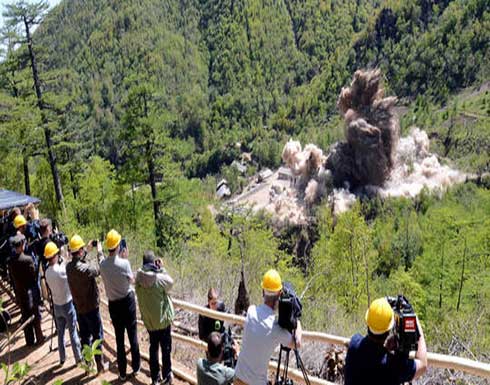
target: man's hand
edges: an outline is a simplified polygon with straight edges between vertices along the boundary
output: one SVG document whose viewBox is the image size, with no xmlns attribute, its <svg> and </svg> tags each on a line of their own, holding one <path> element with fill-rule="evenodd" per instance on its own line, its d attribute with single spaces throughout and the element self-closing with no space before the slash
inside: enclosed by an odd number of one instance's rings
<svg viewBox="0 0 490 385">
<path fill-rule="evenodd" d="M 88 245 L 87 243 L 86 248 L 87 252 L 91 252 L 93 248 L 93 240 L 89 240 Z"/>
<path fill-rule="evenodd" d="M 32 220 L 38 220 L 39 218 L 39 212 L 32 202 L 25 207 L 24 214 L 25 216 L 30 218 Z"/>
<path fill-rule="evenodd" d="M 232 347 L 234 355 L 234 359 L 237 360 L 240 352 L 240 346 L 236 340 L 233 340 L 233 344 Z"/>
<path fill-rule="evenodd" d="M 302 329 L 300 321 L 298 319 L 297 324 L 297 328 L 295 333 L 296 343 L 296 347 L 299 348 L 301 347 L 302 333 Z"/>
<path fill-rule="evenodd" d="M 99 254 L 103 254 L 103 251 L 102 244 L 98 239 L 97 242 L 97 253 Z"/>
<path fill-rule="evenodd" d="M 413 379 L 416 379 L 422 376 L 426 372 L 428 364 L 427 359 L 427 350 L 426 345 L 425 338 L 418 316 L 417 319 L 417 324 L 420 336 L 418 343 L 418 349 L 415 355 L 416 371 Z"/>
<path fill-rule="evenodd" d="M 127 259 L 129 254 L 127 245 L 126 248 L 125 248 L 121 250 L 119 256 L 120 254 L 120 257 Z"/>
</svg>

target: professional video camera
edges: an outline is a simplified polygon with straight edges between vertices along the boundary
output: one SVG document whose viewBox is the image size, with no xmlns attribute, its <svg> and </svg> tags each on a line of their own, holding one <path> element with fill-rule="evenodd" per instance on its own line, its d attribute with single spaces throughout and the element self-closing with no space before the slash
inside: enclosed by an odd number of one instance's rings
<svg viewBox="0 0 490 385">
<path fill-rule="evenodd" d="M 394 311 L 395 325 L 393 329 L 396 345 L 396 351 L 407 356 L 410 351 L 416 351 L 418 348 L 418 342 L 420 335 L 417 323 L 417 318 L 412 306 L 403 294 L 396 297 L 387 297 L 388 302 Z"/>
<path fill-rule="evenodd" d="M 234 341 L 232 335 L 231 328 L 229 327 L 222 333 L 223 349 L 223 361 L 225 366 L 232 368 L 236 366 L 235 352 L 233 347 Z"/>
<path fill-rule="evenodd" d="M 58 248 L 68 244 L 69 241 L 66 235 L 62 232 L 55 232 L 57 233 L 52 233 L 50 236 L 50 240 L 56 244 Z"/>
<path fill-rule="evenodd" d="M 291 283 L 285 281 L 283 285 L 282 293 L 279 299 L 279 311 L 278 322 L 279 326 L 292 332 L 297 328 L 297 323 L 302 314 L 302 305 L 294 290 Z"/>
<path fill-rule="evenodd" d="M 298 321 L 301 317 L 302 313 L 302 305 L 291 283 L 284 281 L 278 307 L 279 309 L 278 322 L 279 326 L 291 332 L 295 342 L 295 332 L 297 328 Z M 288 378 L 289 358 L 290 348 L 282 345 L 281 344 L 279 353 L 277 370 L 274 385 L 293 385 L 293 380 Z M 296 345 L 293 349 L 296 359 L 296 365 L 301 370 L 306 385 L 310 385 L 310 381 Z M 282 353 L 285 352 L 285 364 L 281 375 L 281 369 Z"/>
</svg>

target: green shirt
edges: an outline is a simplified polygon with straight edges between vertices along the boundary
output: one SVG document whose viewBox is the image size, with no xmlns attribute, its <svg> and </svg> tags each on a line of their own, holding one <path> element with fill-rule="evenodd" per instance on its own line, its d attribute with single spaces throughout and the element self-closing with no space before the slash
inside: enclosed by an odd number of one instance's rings
<svg viewBox="0 0 490 385">
<path fill-rule="evenodd" d="M 197 385 L 223 385 L 232 384 L 235 374 L 234 369 L 226 367 L 222 364 L 209 362 L 208 360 L 202 358 L 197 361 Z"/>
</svg>

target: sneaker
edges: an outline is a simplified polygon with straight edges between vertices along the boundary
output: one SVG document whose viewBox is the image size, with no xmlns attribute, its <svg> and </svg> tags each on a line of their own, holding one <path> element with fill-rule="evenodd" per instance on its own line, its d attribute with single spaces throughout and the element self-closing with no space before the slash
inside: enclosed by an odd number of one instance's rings
<svg viewBox="0 0 490 385">
<path fill-rule="evenodd" d="M 173 375 L 171 372 L 165 379 L 162 383 L 164 385 L 171 385 L 172 383 Z"/>
<path fill-rule="evenodd" d="M 58 365 L 59 367 L 63 367 L 65 363 L 65 360 L 60 360 L 59 364 Z"/>
<path fill-rule="evenodd" d="M 107 371 L 109 367 L 109 363 L 107 362 L 100 362 L 102 363 L 97 363 L 97 372 L 100 373 Z"/>
<path fill-rule="evenodd" d="M 140 372 L 141 367 L 138 367 L 135 371 L 134 369 L 132 373 L 131 372 L 132 376 L 137 376 Z"/>
<path fill-rule="evenodd" d="M 122 381 L 126 381 L 126 375 L 123 375 L 119 374 L 119 380 Z"/>
<path fill-rule="evenodd" d="M 154 385 L 160 385 L 162 384 L 161 379 L 162 378 L 157 378 L 159 379 L 154 380 L 153 379 L 151 384 Z"/>
</svg>

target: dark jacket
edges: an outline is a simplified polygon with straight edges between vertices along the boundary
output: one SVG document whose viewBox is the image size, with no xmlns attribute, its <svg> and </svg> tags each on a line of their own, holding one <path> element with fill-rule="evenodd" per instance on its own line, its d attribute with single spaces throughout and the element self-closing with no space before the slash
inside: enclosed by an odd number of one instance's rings
<svg viewBox="0 0 490 385">
<path fill-rule="evenodd" d="M 412 380 L 416 372 L 416 365 L 414 360 L 402 355 L 389 353 L 383 346 L 375 342 L 368 336 L 363 336 L 359 334 L 355 334 L 350 341 L 347 353 L 344 369 L 345 385 L 362 385 L 366 384 L 387 385 L 396 385 L 403 384 Z"/>
<path fill-rule="evenodd" d="M 86 314 L 99 308 L 99 292 L 96 280 L 96 278 L 100 273 L 99 268 L 75 257 L 66 265 L 66 270 L 68 282 L 74 303 L 78 314 Z"/>
<path fill-rule="evenodd" d="M 47 261 L 44 256 L 44 252 L 46 244 L 51 240 L 48 238 L 41 238 L 34 241 L 34 242 L 31 247 L 33 251 L 37 257 L 39 262 L 39 265 L 42 265 L 45 271 L 47 268 Z"/>
<path fill-rule="evenodd" d="M 37 271 L 32 257 L 23 253 L 22 254 L 13 256 L 9 262 L 9 267 L 17 302 L 22 309 L 32 309 L 34 306 L 39 304 L 40 298 L 37 277 Z"/>
<path fill-rule="evenodd" d="M 225 332 L 224 325 L 224 321 L 220 320 L 216 320 L 199 314 L 198 326 L 199 330 L 199 338 L 207 343 L 207 341 L 209 334 L 215 331 L 221 333 L 221 334 Z M 225 306 L 223 302 L 219 302 L 217 307 L 217 311 L 224 312 L 226 311 Z M 208 304 L 204 307 L 209 308 Z"/>
</svg>

